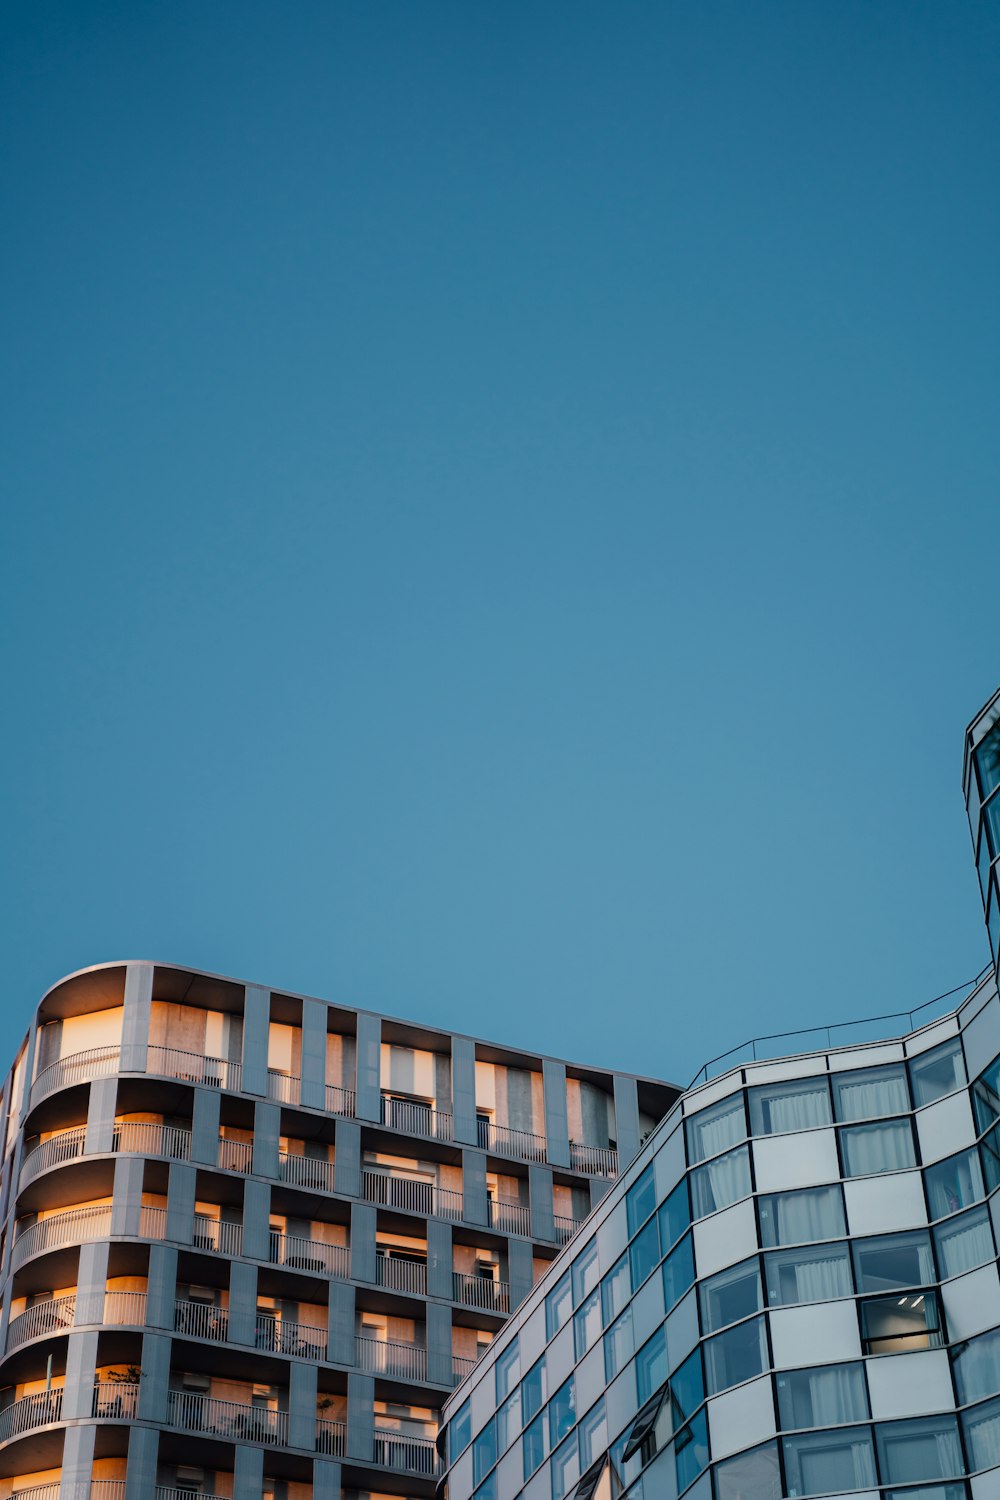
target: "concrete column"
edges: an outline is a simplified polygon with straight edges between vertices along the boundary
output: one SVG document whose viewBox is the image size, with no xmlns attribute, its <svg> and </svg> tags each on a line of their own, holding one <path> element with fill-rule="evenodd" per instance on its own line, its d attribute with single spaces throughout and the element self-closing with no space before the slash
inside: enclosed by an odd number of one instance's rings
<svg viewBox="0 0 1000 1500">
<path fill-rule="evenodd" d="M 156 1487 L 159 1433 L 155 1428 L 132 1426 L 129 1436 L 126 1476 L 125 1500 L 148 1500 L 155 1492 Z"/>
<path fill-rule="evenodd" d="M 452 1387 L 452 1318 L 450 1305 L 429 1301 L 425 1304 L 426 1312 L 426 1329 L 428 1377 L 431 1382 Z"/>
<path fill-rule="evenodd" d="M 351 1276 L 353 1280 L 374 1283 L 376 1279 L 376 1208 L 374 1204 L 358 1201 L 351 1204 L 350 1254 Z"/>
<path fill-rule="evenodd" d="M 243 1253 L 247 1258 L 265 1261 L 270 1259 L 270 1184 L 247 1178 L 244 1187 L 243 1235 Z"/>
<path fill-rule="evenodd" d="M 466 1148 L 463 1152 L 463 1217 L 467 1222 L 488 1227 L 488 1207 L 486 1185 L 486 1154 L 480 1151 Z"/>
<path fill-rule="evenodd" d="M 74 1331 L 69 1334 L 67 1344 L 65 1382 L 62 1410 L 62 1421 L 74 1419 L 91 1419 L 93 1412 L 93 1393 L 97 1360 L 99 1331 L 94 1329 L 89 1331 Z"/>
<path fill-rule="evenodd" d="M 197 1174 L 195 1167 L 187 1163 L 171 1161 L 168 1171 L 167 1216 L 166 1238 L 188 1245 L 192 1244 L 194 1237 L 194 1220 Z"/>
<path fill-rule="evenodd" d="M 452 1041 L 452 1085 L 454 1128 L 454 1135 L 457 1142 L 474 1146 L 478 1146 L 478 1133 L 476 1113 L 475 1046 L 471 1038 L 453 1036 Z"/>
<path fill-rule="evenodd" d="M 280 1105 L 259 1099 L 255 1106 L 255 1114 L 252 1170 L 256 1175 L 274 1179 L 279 1178 Z"/>
<path fill-rule="evenodd" d="M 316 1458 L 314 1462 L 313 1473 L 313 1500 L 341 1500 L 342 1488 L 341 1464 L 334 1460 Z"/>
<path fill-rule="evenodd" d="M 238 1441 L 235 1448 L 233 1495 L 235 1500 L 260 1500 L 263 1484 L 264 1450 L 260 1447 L 252 1447 Z"/>
<path fill-rule="evenodd" d="M 547 1144 L 546 1159 L 555 1165 L 568 1168 L 570 1164 L 566 1078 L 566 1065 L 546 1058 L 543 1062 L 543 1081 L 545 1120 L 545 1131 Z"/>
<path fill-rule="evenodd" d="M 97 1428 L 92 1422 L 85 1425 L 71 1425 L 66 1427 L 59 1482 L 59 1500 L 89 1500 L 91 1493 L 91 1480 Z"/>
<path fill-rule="evenodd" d="M 138 1416 L 143 1420 L 162 1423 L 166 1422 L 172 1340 L 170 1336 L 162 1333 L 148 1332 L 143 1335 L 141 1365 L 142 1373 L 140 1384 Z"/>
<path fill-rule="evenodd" d="M 196 1087 L 194 1093 L 192 1123 L 192 1161 L 213 1167 L 217 1166 L 220 1123 L 221 1091 L 212 1088 Z"/>
<path fill-rule="evenodd" d="M 242 1086 L 245 1092 L 267 1096 L 267 1072 L 270 1012 L 270 991 L 257 986 L 247 986 L 245 992 L 245 1005 L 243 1031 Z"/>
<path fill-rule="evenodd" d="M 340 1196 L 361 1197 L 361 1130 L 356 1121 L 338 1117 L 335 1127 L 335 1157 L 334 1178 L 335 1192 Z"/>
<path fill-rule="evenodd" d="M 528 1294 L 533 1284 L 533 1255 L 532 1244 L 527 1240 L 512 1238 L 508 1241 L 508 1276 L 510 1288 L 510 1305 L 512 1313 Z"/>
<path fill-rule="evenodd" d="M 637 1094 L 637 1079 L 615 1074 L 613 1080 L 616 1140 L 619 1157 L 619 1172 L 623 1171 L 638 1153 L 641 1135 Z"/>
<path fill-rule="evenodd" d="M 177 1298 L 177 1279 L 178 1251 L 173 1247 L 162 1244 L 153 1244 L 150 1250 L 146 1315 L 147 1326 L 152 1329 L 174 1330 L 175 1306 Z"/>
<path fill-rule="evenodd" d="M 291 1446 L 311 1450 L 315 1449 L 317 1409 L 317 1384 L 318 1370 L 315 1363 L 297 1360 L 292 1360 L 289 1369 L 289 1440 Z"/>
<path fill-rule="evenodd" d="M 230 1271 L 230 1297 L 228 1331 L 229 1342 L 252 1346 L 256 1343 L 257 1277 L 257 1266 L 241 1261 L 232 1261 Z"/>
<path fill-rule="evenodd" d="M 590 1209 L 593 1210 L 606 1194 L 611 1185 L 611 1181 L 606 1178 L 590 1178 Z"/>
<path fill-rule="evenodd" d="M 370 1463 L 372 1459 L 374 1419 L 373 1407 L 374 1399 L 374 1379 L 370 1376 L 352 1373 L 348 1375 L 348 1407 L 346 1449 L 347 1457 L 363 1462 Z"/>
<path fill-rule="evenodd" d="M 529 1169 L 529 1194 L 531 1230 L 533 1238 L 549 1241 L 554 1239 L 553 1183 L 551 1170 L 541 1166 L 531 1165 Z"/>
<path fill-rule="evenodd" d="M 114 1148 L 114 1128 L 118 1083 L 117 1077 L 112 1076 L 97 1079 L 91 1082 L 89 1096 L 84 1149 L 86 1155 L 112 1152 Z"/>
<path fill-rule="evenodd" d="M 429 1218 L 427 1222 L 428 1257 L 428 1295 L 449 1301 L 453 1300 L 453 1253 L 452 1224 L 446 1221 Z"/>
<path fill-rule="evenodd" d="M 360 1012 L 357 1017 L 357 1067 L 356 1112 L 359 1119 L 377 1122 L 381 1120 L 381 1017 Z"/>
<path fill-rule="evenodd" d="M 315 1000 L 304 1000 L 302 1007 L 302 1022 L 301 1101 L 304 1106 L 319 1109 L 325 1109 L 327 1014 L 327 1005 Z"/>
<path fill-rule="evenodd" d="M 110 1244 L 107 1240 L 86 1243 L 81 1246 L 79 1255 L 74 1320 L 75 1325 L 104 1324 L 104 1302 L 109 1258 Z"/>
<path fill-rule="evenodd" d="M 121 1052 L 121 1070 L 127 1072 L 145 1072 L 147 1063 L 147 1048 L 150 1028 L 153 975 L 153 965 L 146 963 L 131 963 L 127 965 L 124 995 L 124 1009 Z"/>
<path fill-rule="evenodd" d="M 144 1165 L 143 1158 L 120 1157 L 115 1161 L 114 1176 L 111 1235 L 138 1236 L 140 1231 Z"/>
<path fill-rule="evenodd" d="M 354 1365 L 355 1347 L 355 1287 L 349 1283 L 331 1280 L 328 1295 L 328 1360 L 339 1365 L 350 1366 Z"/>
</svg>

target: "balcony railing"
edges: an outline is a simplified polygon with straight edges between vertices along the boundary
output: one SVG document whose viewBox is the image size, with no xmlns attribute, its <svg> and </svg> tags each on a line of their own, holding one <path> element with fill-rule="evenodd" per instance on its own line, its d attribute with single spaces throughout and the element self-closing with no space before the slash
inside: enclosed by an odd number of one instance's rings
<svg viewBox="0 0 1000 1500">
<path fill-rule="evenodd" d="M 479 1309 L 505 1315 L 510 1312 L 510 1297 L 509 1284 L 505 1281 L 465 1273 L 453 1272 L 453 1292 L 454 1300 Z"/>
<path fill-rule="evenodd" d="M 119 1066 L 120 1048 L 116 1045 L 88 1049 L 54 1061 L 39 1072 L 32 1086 L 30 1099 L 32 1107 L 40 1100 L 57 1089 L 92 1080 L 116 1072 Z"/>
<path fill-rule="evenodd" d="M 253 1147 L 251 1142 L 220 1136 L 218 1143 L 218 1166 L 223 1169 L 243 1173 L 251 1172 Z"/>
<path fill-rule="evenodd" d="M 267 1095 L 270 1099 L 284 1103 L 298 1105 L 301 1100 L 301 1080 L 298 1076 L 287 1074 L 275 1069 L 268 1069 L 267 1082 Z"/>
<path fill-rule="evenodd" d="M 462 1218 L 463 1197 L 461 1193 L 439 1187 L 429 1180 L 391 1172 L 363 1169 L 363 1195 L 367 1200 L 380 1205 L 450 1219 Z"/>
<path fill-rule="evenodd" d="M 286 1445 L 288 1436 L 288 1412 L 252 1406 L 245 1403 L 220 1400 L 197 1392 L 173 1390 L 168 1393 L 168 1424 L 192 1431 L 256 1443 Z"/>
<path fill-rule="evenodd" d="M 379 1252 L 376 1255 L 376 1281 L 378 1285 L 412 1294 L 427 1295 L 427 1261 L 411 1261 Z"/>
<path fill-rule="evenodd" d="M 453 1380 L 457 1384 L 469 1374 L 477 1361 L 471 1357 L 453 1356 Z"/>
<path fill-rule="evenodd" d="M 397 1432 L 376 1427 L 374 1431 L 373 1457 L 374 1463 L 383 1467 L 431 1476 L 438 1474 L 438 1462 L 435 1442 L 431 1439 L 407 1437 Z"/>
<path fill-rule="evenodd" d="M 175 1302 L 174 1327 L 175 1332 L 209 1342 L 226 1342 L 228 1335 L 228 1310 L 213 1304 L 178 1298 Z"/>
<path fill-rule="evenodd" d="M 570 1157 L 572 1169 L 589 1175 L 612 1178 L 618 1175 L 618 1151 L 613 1148 L 603 1148 L 570 1142 Z"/>
<path fill-rule="evenodd" d="M 60 1421 L 63 1396 L 63 1388 L 54 1388 L 47 1391 L 41 1391 L 20 1398 L 0 1412 L 0 1444 L 40 1426 Z"/>
<path fill-rule="evenodd" d="M 278 1318 L 272 1315 L 258 1313 L 256 1319 L 255 1345 L 258 1349 L 315 1360 L 324 1358 L 327 1344 L 327 1331 L 323 1327 Z"/>
<path fill-rule="evenodd" d="M 449 1142 L 453 1140 L 453 1116 L 449 1112 L 440 1111 L 425 1103 L 383 1095 L 381 1101 L 381 1120 L 384 1125 L 409 1135 L 415 1135 Z"/>
<path fill-rule="evenodd" d="M 139 1236 L 156 1240 L 166 1238 L 167 1218 L 167 1209 L 159 1207 L 142 1205 L 140 1212 Z"/>
<path fill-rule="evenodd" d="M 479 1146 L 486 1151 L 532 1162 L 543 1162 L 546 1158 L 546 1141 L 544 1137 L 529 1131 L 496 1125 L 492 1122 L 480 1119 L 477 1124 Z"/>
<path fill-rule="evenodd" d="M 10 1492 L 10 1500 L 60 1500 L 60 1482 L 34 1486 L 26 1488 L 13 1488 Z M 93 1482 L 91 1482 L 89 1494 L 93 1495 L 95 1491 Z"/>
<path fill-rule="evenodd" d="M 306 1155 L 279 1151 L 279 1175 L 283 1181 L 315 1191 L 334 1192 L 334 1162 L 327 1159 L 310 1157 Z"/>
<path fill-rule="evenodd" d="M 293 1269 L 319 1273 L 342 1279 L 349 1278 L 350 1262 L 350 1253 L 347 1246 L 328 1244 L 308 1238 L 288 1235 L 271 1230 L 269 1256 L 271 1263 Z"/>
<path fill-rule="evenodd" d="M 490 1227 L 506 1233 L 530 1235 L 530 1211 L 528 1206 L 515 1203 L 510 1201 L 490 1198 L 488 1202 Z"/>
<path fill-rule="evenodd" d="M 92 1416 L 102 1420 L 133 1420 L 137 1417 L 139 1397 L 139 1383 L 121 1382 L 99 1382 L 94 1385 L 92 1408 Z"/>
<path fill-rule="evenodd" d="M 553 1219 L 556 1242 L 564 1244 L 570 1240 L 584 1221 L 558 1215 L 554 1215 Z"/>
<path fill-rule="evenodd" d="M 154 1493 L 154 1500 L 189 1500 L 193 1492 L 189 1489 L 181 1489 L 165 1486 L 156 1486 Z M 222 1496 L 202 1491 L 196 1491 L 198 1500 L 225 1500 Z M 93 1496 L 93 1484 L 90 1491 Z"/>
<path fill-rule="evenodd" d="M 151 1044 L 147 1049 L 146 1072 L 164 1075 L 203 1086 L 240 1090 L 242 1081 L 242 1067 L 240 1063 L 220 1058 Z"/>
<path fill-rule="evenodd" d="M 32 1255 L 46 1250 L 108 1237 L 111 1229 L 111 1204 L 73 1209 L 38 1222 L 24 1230 L 15 1241 L 12 1250 L 12 1269 L 16 1268 Z"/>
<path fill-rule="evenodd" d="M 22 1187 L 40 1173 L 52 1167 L 76 1159 L 83 1154 L 85 1148 L 86 1126 L 80 1126 L 62 1132 L 35 1146 L 24 1157 L 20 1173 L 20 1183 Z"/>
<path fill-rule="evenodd" d="M 88 1321 L 98 1322 L 102 1319 L 105 1324 L 120 1326 L 145 1326 L 147 1296 L 146 1292 L 132 1291 L 110 1290 L 105 1292 L 101 1317 L 88 1318 Z"/>
<path fill-rule="evenodd" d="M 326 1110 L 331 1113 L 354 1118 L 356 1112 L 355 1091 L 328 1083 L 325 1087 Z"/>
<path fill-rule="evenodd" d="M 339 1457 L 344 1456 L 346 1445 L 346 1423 L 318 1417 L 316 1425 L 316 1448 L 319 1453 L 330 1456 Z"/>
<path fill-rule="evenodd" d="M 70 1295 L 35 1304 L 11 1319 L 7 1332 L 6 1349 L 8 1353 L 17 1346 L 38 1337 L 66 1330 L 74 1323 L 76 1298 Z"/>
<path fill-rule="evenodd" d="M 195 1248 L 216 1251 L 227 1256 L 240 1256 L 242 1252 L 242 1225 L 197 1213 L 194 1217 L 194 1232 L 193 1243 Z"/>
<path fill-rule="evenodd" d="M 427 1350 L 416 1345 L 392 1342 L 359 1335 L 356 1339 L 356 1364 L 364 1373 L 393 1375 L 415 1380 L 427 1380 Z"/>
<path fill-rule="evenodd" d="M 122 1121 L 115 1125 L 112 1149 L 117 1152 L 164 1156 L 178 1160 L 189 1160 L 191 1155 L 191 1133 L 189 1129 L 153 1122 Z"/>
</svg>

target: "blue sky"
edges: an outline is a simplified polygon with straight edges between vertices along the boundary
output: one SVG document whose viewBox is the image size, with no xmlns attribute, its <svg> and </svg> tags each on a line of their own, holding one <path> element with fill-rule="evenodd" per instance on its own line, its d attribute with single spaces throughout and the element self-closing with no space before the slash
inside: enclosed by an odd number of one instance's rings
<svg viewBox="0 0 1000 1500">
<path fill-rule="evenodd" d="M 1000 680 L 996 623 L 1000 24 L 992 4 L 511 4 L 10 2 L 0 20 L 3 475 L 4 771 L 5 1050 L 46 985 L 76 966 L 127 955 L 177 961 L 671 1078 L 748 1034 L 917 1004 L 975 974 L 988 958 L 959 787 L 963 725 Z"/>
</svg>

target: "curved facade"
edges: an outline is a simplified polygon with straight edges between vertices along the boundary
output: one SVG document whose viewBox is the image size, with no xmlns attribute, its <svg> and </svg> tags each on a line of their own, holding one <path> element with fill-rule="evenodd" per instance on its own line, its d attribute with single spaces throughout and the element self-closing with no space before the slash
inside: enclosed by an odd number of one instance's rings
<svg viewBox="0 0 1000 1500">
<path fill-rule="evenodd" d="M 1000 1082 L 1000 1005 L 992 972 L 956 1012 L 900 1039 L 741 1066 L 684 1096 L 447 1404 L 447 1500 L 675 1500 L 780 1500 L 784 1496 L 861 1496 L 869 1500 L 995 1500 L 1000 1493 Z"/>
<path fill-rule="evenodd" d="M 431 1497 L 439 1470 L 435 1441 L 441 1404 L 569 1238 L 677 1095 L 670 1085 L 579 1067 L 359 1011 L 166 965 L 110 964 L 68 977 L 46 995 L 4 1086 L 0 1338 L 0 1499 L 170 1500 L 191 1494 L 250 1500 L 356 1500 Z"/>
<path fill-rule="evenodd" d="M 994 965 L 1000 965 L 1000 689 L 971 723 L 966 733 L 963 789 L 965 795 L 980 887 Z"/>
</svg>

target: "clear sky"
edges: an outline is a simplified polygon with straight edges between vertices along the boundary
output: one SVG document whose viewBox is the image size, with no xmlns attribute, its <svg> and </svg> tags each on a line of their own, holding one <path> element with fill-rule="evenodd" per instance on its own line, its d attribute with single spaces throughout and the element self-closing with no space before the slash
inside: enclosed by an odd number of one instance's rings
<svg viewBox="0 0 1000 1500">
<path fill-rule="evenodd" d="M 4 702 L 2 884 L 5 1053 L 42 990 L 68 969 L 127 955 L 189 964 L 638 1071 L 686 1079 L 704 1057 L 757 1032 L 911 1006 L 976 974 L 988 957 L 959 785 L 963 726 L 1000 680 L 997 614 L 1000 296 L 1000 15 L 995 4 L 830 0 L 591 4 L 7 0 L 0 15 Z"/>
</svg>

